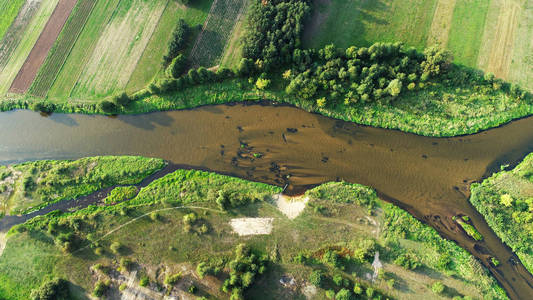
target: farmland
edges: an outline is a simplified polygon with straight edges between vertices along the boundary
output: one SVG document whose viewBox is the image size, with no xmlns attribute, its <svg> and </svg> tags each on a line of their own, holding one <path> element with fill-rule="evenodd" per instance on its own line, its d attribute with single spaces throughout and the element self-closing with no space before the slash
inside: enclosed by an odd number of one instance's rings
<svg viewBox="0 0 533 300">
<path fill-rule="evenodd" d="M 218 64 L 223 54 L 229 39 L 231 37 L 236 24 L 245 10 L 247 2 L 246 0 L 215 0 L 212 6 L 203 29 L 195 43 L 190 56 L 193 66 L 199 66 L 210 67 Z"/>
<path fill-rule="evenodd" d="M 304 37 L 304 45 L 317 48 L 333 42 L 338 46 L 345 47 L 351 45 L 365 46 L 378 41 L 401 41 L 408 45 L 420 49 L 437 43 L 452 50 L 457 63 L 494 73 L 497 77 L 510 80 L 532 89 L 533 44 L 531 37 L 533 26 L 533 11 L 530 1 L 518 0 L 451 0 L 426 1 L 412 0 L 375 1 L 337 1 L 315 0 L 313 4 L 314 11 L 312 19 L 306 26 Z"/>
<path fill-rule="evenodd" d="M 127 92 L 134 92 L 144 88 L 153 80 L 161 69 L 160 62 L 167 50 L 167 46 L 171 38 L 170 33 L 176 25 L 179 19 L 185 20 L 189 26 L 193 27 L 202 26 L 206 19 L 213 0 L 199 0 L 188 6 L 184 6 L 177 1 L 169 1 L 167 6 L 159 22 L 136 67 L 131 76 L 126 88 Z M 190 44 L 194 43 L 195 36 L 191 36 L 188 42 Z"/>
<path fill-rule="evenodd" d="M 0 41 L 3 37 L 11 24 L 18 14 L 21 8 L 24 4 L 26 0 L 2 0 L 0 3 L 0 11 L 2 11 L 2 17 L 0 20 Z"/>
<path fill-rule="evenodd" d="M 5 94 L 8 90 L 32 49 L 55 8 L 59 0 L 43 0 L 38 10 L 27 26 L 21 39 L 16 48 L 7 59 L 7 62 L 0 74 L 0 94 Z"/>
<path fill-rule="evenodd" d="M 47 23 L 18 73 L 13 82 L 10 88 L 10 92 L 24 93 L 28 90 L 50 50 L 54 44 L 77 1 L 78 0 L 59 0 L 57 5 Z"/>
<path fill-rule="evenodd" d="M 72 92 L 72 98 L 98 98 L 108 96 L 121 89 L 125 88 L 131 74 L 134 70 L 159 20 L 167 1 L 155 1 L 132 0 L 120 2 L 108 24 L 102 33 L 91 55 Z"/>
<path fill-rule="evenodd" d="M 92 0 L 80 0 L 72 12 L 65 26 L 53 47 L 50 51 L 44 64 L 39 71 L 36 78 L 31 87 L 30 93 L 37 96 L 44 97 L 53 83 L 55 79 L 83 28 L 85 23 L 89 16 L 96 1 Z"/>
</svg>

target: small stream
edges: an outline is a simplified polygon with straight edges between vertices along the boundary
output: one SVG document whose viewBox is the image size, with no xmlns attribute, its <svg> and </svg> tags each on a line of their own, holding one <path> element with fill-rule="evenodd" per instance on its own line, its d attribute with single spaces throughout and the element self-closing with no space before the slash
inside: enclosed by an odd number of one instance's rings
<svg viewBox="0 0 533 300">
<path fill-rule="evenodd" d="M 328 118 L 287 106 L 248 104 L 203 106 L 193 110 L 162 112 L 131 116 L 112 117 L 70 114 L 56 114 L 46 117 L 30 111 L 16 111 L 0 113 L 0 164 L 41 159 L 71 159 L 96 155 L 140 155 L 165 159 L 175 166 L 208 170 L 280 186 L 288 185 L 286 193 L 297 194 L 324 182 L 340 180 L 367 185 L 376 189 L 380 197 L 396 204 L 439 231 L 442 236 L 455 241 L 474 255 L 490 270 L 512 299 L 528 299 L 533 293 L 533 279 L 509 248 L 502 244 L 483 219 L 468 202 L 470 183 L 482 180 L 506 164 L 514 166 L 533 150 L 533 118 L 526 118 L 478 134 L 452 138 L 429 138 L 401 132 L 358 125 Z M 451 218 L 460 214 L 469 215 L 475 226 L 484 237 L 483 241 L 477 242 L 466 236 Z M 498 267 L 490 266 L 490 257 L 496 257 L 501 263 Z M 92 195 L 76 201 L 90 201 L 98 196 Z M 0 223 L 6 224 L 13 218 L 5 217 Z M 48 209 L 64 208 L 59 205 Z M 86 205 L 76 202 L 73 206 Z"/>
</svg>

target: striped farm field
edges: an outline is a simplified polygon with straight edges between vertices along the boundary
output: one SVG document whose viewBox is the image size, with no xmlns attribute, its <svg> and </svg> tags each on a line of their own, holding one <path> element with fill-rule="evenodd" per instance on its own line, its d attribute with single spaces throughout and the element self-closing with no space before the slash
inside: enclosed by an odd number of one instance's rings
<svg viewBox="0 0 533 300">
<path fill-rule="evenodd" d="M 6 66 L 12 53 L 16 48 L 19 44 L 22 39 L 27 28 L 33 18 L 39 9 L 41 2 L 37 1 L 26 1 L 9 27 L 0 41 L 0 72 Z M 6 19 L 8 18 L 6 15 Z"/>
<path fill-rule="evenodd" d="M 171 0 L 165 9 L 158 24 L 137 65 L 131 76 L 126 88 L 126 92 L 134 92 L 146 87 L 156 76 L 161 70 L 161 61 L 167 50 L 169 42 L 172 36 L 171 33 L 180 19 L 184 19 L 189 26 L 193 27 L 204 24 L 213 0 L 199 0 L 195 1 L 186 7 L 178 1 Z"/>
<path fill-rule="evenodd" d="M 86 22 L 93 7 L 97 0 L 79 0 L 76 5 L 62 31 L 41 68 L 30 89 L 30 93 L 37 96 L 44 97 L 53 83 L 55 79 L 77 39 Z"/>
<path fill-rule="evenodd" d="M 209 67 L 217 65 L 220 61 L 230 38 L 238 21 L 246 10 L 247 4 L 247 0 L 215 0 L 213 3 L 205 24 L 203 29 L 198 38 L 191 52 L 190 58 L 194 66 L 202 66 Z"/>
<path fill-rule="evenodd" d="M 68 56 L 48 93 L 48 97 L 62 98 L 64 99 L 69 97 L 75 85 L 78 78 L 84 69 L 87 62 L 90 58 L 93 51 L 102 33 L 113 14 L 120 0 L 95 0 L 97 1 L 87 21 Z"/>
<path fill-rule="evenodd" d="M 42 31 L 54 10 L 59 0 L 43 0 L 38 10 L 27 26 L 18 45 L 11 55 L 0 73 L 0 94 L 5 94 L 8 90 L 39 37 Z"/>
<path fill-rule="evenodd" d="M 168 0 L 155 1 L 139 0 L 122 0 L 117 7 L 112 18 L 102 33 L 86 65 L 77 82 L 71 95 L 75 98 L 99 98 L 111 95 L 116 92 L 124 89 L 154 31 L 165 8 Z"/>
<path fill-rule="evenodd" d="M 17 16 L 22 6 L 27 1 L 23 0 L 0 0 L 0 10 L 1 14 L 0 23 L 0 40 L 2 39 L 10 26 L 14 20 Z"/>
<path fill-rule="evenodd" d="M 40 35 L 17 75 L 13 81 L 9 91 L 15 93 L 23 93 L 27 92 L 49 52 L 55 43 L 69 16 L 76 4 L 78 0 L 59 0 L 57 5 Z"/>
</svg>

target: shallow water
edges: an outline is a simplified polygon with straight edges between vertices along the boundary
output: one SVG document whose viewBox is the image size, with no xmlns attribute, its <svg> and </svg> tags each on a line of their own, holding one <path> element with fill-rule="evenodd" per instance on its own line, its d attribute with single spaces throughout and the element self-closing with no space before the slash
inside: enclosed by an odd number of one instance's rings
<svg viewBox="0 0 533 300">
<path fill-rule="evenodd" d="M 0 113 L 0 164 L 39 159 L 59 159 L 98 155 L 140 155 L 163 158 L 175 164 L 182 164 L 282 186 L 288 184 L 286 192 L 296 194 L 310 187 L 327 181 L 340 180 L 368 185 L 376 189 L 382 198 L 396 203 L 435 228 L 445 237 L 454 240 L 477 257 L 487 266 L 513 299 L 526 299 L 533 294 L 533 278 L 518 261 L 517 257 L 499 240 L 476 211 L 468 204 L 469 184 L 485 177 L 498 170 L 502 164 L 514 165 L 533 149 L 533 118 L 522 119 L 501 127 L 474 135 L 452 138 L 428 138 L 391 130 L 378 129 L 335 120 L 286 106 L 254 105 L 239 104 L 234 106 L 218 105 L 183 111 L 163 112 L 133 116 L 114 117 L 56 114 L 46 118 L 28 110 Z M 484 237 L 483 242 L 475 242 L 461 231 L 451 219 L 456 214 L 467 214 Z M 488 260 L 492 255 L 502 263 L 496 268 L 491 267 Z"/>
</svg>

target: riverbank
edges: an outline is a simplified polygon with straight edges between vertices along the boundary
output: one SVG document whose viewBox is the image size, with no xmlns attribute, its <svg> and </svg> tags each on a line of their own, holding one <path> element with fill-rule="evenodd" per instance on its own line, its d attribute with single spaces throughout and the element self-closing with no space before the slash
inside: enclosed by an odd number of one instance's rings
<svg viewBox="0 0 533 300">
<path fill-rule="evenodd" d="M 502 171 L 495 174 L 485 180 L 480 184 L 473 184 L 471 188 L 472 192 L 470 201 L 475 208 L 484 216 L 485 220 L 503 242 L 513 249 L 529 272 L 533 273 L 533 154 L 529 154 L 515 169 L 508 171 Z"/>
<path fill-rule="evenodd" d="M 281 192 L 281 188 L 212 173 L 190 170 L 178 170 L 148 184 L 133 199 L 111 206 L 95 205 L 69 213 L 55 213 L 35 218 L 12 229 L 4 252 L 0 259 L 0 278 L 5 284 L 0 287 L 0 296 L 7 299 L 27 298 L 31 290 L 39 288 L 47 276 L 61 276 L 69 281 L 71 296 L 83 300 L 99 283 L 105 283 L 107 296 L 140 292 L 173 295 L 190 295 L 191 285 L 196 287 L 195 295 L 225 299 L 229 297 L 224 280 L 232 269 L 233 249 L 244 242 L 256 256 L 267 262 L 266 267 L 238 292 L 251 299 L 263 299 L 265 293 L 279 299 L 292 299 L 305 295 L 312 299 L 324 299 L 326 294 L 359 291 L 364 294 L 382 295 L 409 300 L 413 295 L 425 298 L 436 297 L 435 292 L 445 297 L 486 295 L 498 299 L 506 299 L 505 293 L 472 255 L 452 242 L 441 238 L 434 229 L 418 221 L 406 212 L 377 198 L 375 191 L 365 186 L 343 183 L 327 183 L 307 192 L 308 202 L 302 214 L 293 219 L 287 218 L 275 205 L 273 197 Z M 242 237 L 232 231 L 230 224 L 235 218 L 272 218 L 271 234 Z M 376 279 L 370 277 L 374 255 L 378 250 L 382 266 Z M 442 290 L 431 289 L 435 285 L 443 286 Z"/>
<path fill-rule="evenodd" d="M 254 80 L 236 78 L 215 83 L 195 85 L 180 91 L 159 95 L 146 95 L 128 105 L 117 110 L 117 114 L 139 114 L 160 111 L 191 109 L 202 106 L 228 103 L 268 101 L 293 105 L 306 111 L 320 114 L 337 119 L 380 128 L 395 129 L 424 136 L 439 137 L 447 137 L 471 134 L 503 125 L 513 120 L 533 115 L 533 101 L 530 96 L 519 100 L 499 90 L 472 85 L 458 86 L 449 86 L 442 82 L 429 82 L 421 88 L 404 92 L 390 104 L 383 104 L 378 102 L 351 104 L 346 107 L 343 103 L 333 107 L 318 107 L 313 101 L 303 100 L 286 93 L 284 89 L 285 84 L 281 79 L 273 81 L 272 86 L 265 90 L 257 90 Z M 0 112 L 16 109 L 31 109 L 37 103 L 51 104 L 55 113 L 105 114 L 98 106 L 96 100 L 54 99 L 36 99 L 29 96 L 12 95 L 12 98 L 0 100 Z"/>
</svg>

